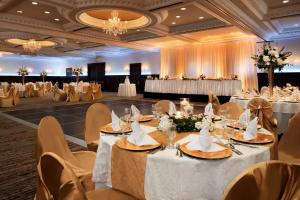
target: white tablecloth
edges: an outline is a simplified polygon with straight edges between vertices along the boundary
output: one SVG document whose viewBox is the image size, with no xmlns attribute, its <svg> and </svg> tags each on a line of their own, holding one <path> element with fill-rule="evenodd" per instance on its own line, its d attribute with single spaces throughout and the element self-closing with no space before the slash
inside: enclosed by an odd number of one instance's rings
<svg viewBox="0 0 300 200">
<path fill-rule="evenodd" d="M 260 162 L 265 161 L 270 159 L 270 153 L 269 148 L 264 146 L 254 149 L 242 146 L 236 146 L 236 148 L 243 152 L 242 157 L 234 154 L 230 158 L 219 160 L 201 160 L 188 157 L 176 157 L 176 149 L 168 149 L 152 154 L 148 154 L 146 165 L 144 189 L 145 191 L 146 200 L 213 200 L 220 199 L 227 185 L 238 175 L 244 170 L 254 164 Z M 111 135 L 102 135 L 99 144 L 93 174 L 93 180 L 96 184 L 96 188 L 102 187 L 104 185 L 111 187 L 111 156 L 112 146 L 118 138 Z M 146 130 L 147 133 L 151 132 L 146 126 L 142 126 L 142 129 Z"/>
<path fill-rule="evenodd" d="M 206 95 L 207 95 L 210 90 L 219 96 L 231 96 L 242 89 L 241 80 L 146 80 L 145 87 L 145 92 L 155 93 L 159 93 L 182 94 Z"/>
<path fill-rule="evenodd" d="M 288 123 L 288 121 L 293 114 L 299 112 L 300 112 L 300 103 L 292 103 L 281 101 L 275 101 L 277 102 L 272 102 L 272 107 L 274 114 L 277 119 L 279 131 L 279 133 L 284 133 L 285 129 L 286 130 Z M 245 110 L 250 100 L 251 99 L 244 99 L 236 97 L 231 97 L 230 101 L 236 103 L 240 104 Z"/>
<path fill-rule="evenodd" d="M 129 97 L 136 96 L 136 85 L 134 84 L 128 84 L 120 83 L 118 89 L 118 96 L 124 96 Z"/>
</svg>

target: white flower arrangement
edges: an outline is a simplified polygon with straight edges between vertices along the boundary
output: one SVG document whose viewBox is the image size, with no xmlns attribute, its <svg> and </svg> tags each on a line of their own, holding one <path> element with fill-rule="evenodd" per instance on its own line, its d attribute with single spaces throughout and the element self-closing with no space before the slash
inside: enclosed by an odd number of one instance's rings
<svg viewBox="0 0 300 200">
<path fill-rule="evenodd" d="M 73 74 L 77 76 L 81 75 L 82 73 L 83 75 L 83 71 L 81 67 L 74 67 L 72 70 Z"/>
<path fill-rule="evenodd" d="M 27 67 L 23 66 L 20 68 L 19 67 L 18 74 L 20 76 L 25 76 L 29 75 L 29 69 L 28 71 Z"/>
<path fill-rule="evenodd" d="M 40 76 L 44 77 L 47 76 L 47 73 L 44 69 L 40 74 Z"/>
<path fill-rule="evenodd" d="M 170 129 L 173 125 L 173 120 L 168 117 L 170 116 L 166 115 L 162 117 L 161 116 L 160 122 L 158 126 L 158 129 L 162 131 L 166 131 Z"/>
<path fill-rule="evenodd" d="M 199 130 L 200 130 L 206 126 L 208 126 L 212 132 L 213 128 L 214 130 L 214 124 L 212 118 L 208 116 L 204 116 L 202 119 L 202 121 L 199 121 L 195 123 L 195 128 Z"/>
</svg>

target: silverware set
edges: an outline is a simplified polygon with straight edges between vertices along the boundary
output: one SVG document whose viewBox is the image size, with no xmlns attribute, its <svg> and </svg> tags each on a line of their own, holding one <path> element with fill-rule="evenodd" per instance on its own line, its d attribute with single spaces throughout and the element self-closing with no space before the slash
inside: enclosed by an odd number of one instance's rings
<svg viewBox="0 0 300 200">
<path fill-rule="evenodd" d="M 180 145 L 178 144 L 176 144 L 176 156 L 183 157 L 183 154 L 181 150 L 180 149 Z"/>
<path fill-rule="evenodd" d="M 148 152 L 148 154 L 154 154 L 160 151 L 161 151 L 165 150 L 166 146 L 162 145 L 160 147 Z"/>
</svg>

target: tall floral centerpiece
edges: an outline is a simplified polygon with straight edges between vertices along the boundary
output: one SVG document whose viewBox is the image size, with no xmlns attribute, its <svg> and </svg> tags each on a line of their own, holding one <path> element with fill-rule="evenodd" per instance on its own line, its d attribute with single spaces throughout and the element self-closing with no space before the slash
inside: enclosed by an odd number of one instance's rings
<svg viewBox="0 0 300 200">
<path fill-rule="evenodd" d="M 79 77 L 83 72 L 82 73 L 82 68 L 80 67 L 74 67 L 73 69 L 73 73 L 76 77 L 76 82 L 78 85 L 79 81 Z"/>
<path fill-rule="evenodd" d="M 47 75 L 47 73 L 44 69 L 40 74 L 41 78 L 42 76 L 42 81 L 45 82 L 45 78 Z"/>
<path fill-rule="evenodd" d="M 270 96 L 273 96 L 273 88 L 274 70 L 278 69 L 280 72 L 286 65 L 290 65 L 287 62 L 287 58 L 293 53 L 289 52 L 285 52 L 283 47 L 280 49 L 271 46 L 270 42 L 266 42 L 263 46 L 258 52 L 259 53 L 251 58 L 255 60 L 255 66 L 266 71 L 268 74 L 269 86 Z"/>
<path fill-rule="evenodd" d="M 24 86 L 25 82 L 25 76 L 29 75 L 29 71 L 25 66 L 21 66 L 23 67 L 19 68 L 18 73 L 19 76 L 22 76 L 22 83 Z"/>
</svg>

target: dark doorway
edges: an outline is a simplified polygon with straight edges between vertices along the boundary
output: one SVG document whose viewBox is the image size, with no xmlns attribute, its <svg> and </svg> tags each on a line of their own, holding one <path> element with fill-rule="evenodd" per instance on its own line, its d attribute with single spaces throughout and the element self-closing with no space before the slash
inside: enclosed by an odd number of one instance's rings
<svg viewBox="0 0 300 200">
<path fill-rule="evenodd" d="M 130 66 L 130 82 L 136 84 L 137 92 L 139 92 L 140 93 L 142 89 L 140 82 L 141 74 L 141 68 L 142 64 L 140 63 L 131 63 Z"/>
<path fill-rule="evenodd" d="M 88 64 L 88 81 L 90 82 L 94 81 L 102 84 L 104 83 L 105 75 L 105 62 L 101 62 L 103 63 L 92 63 Z"/>
</svg>

